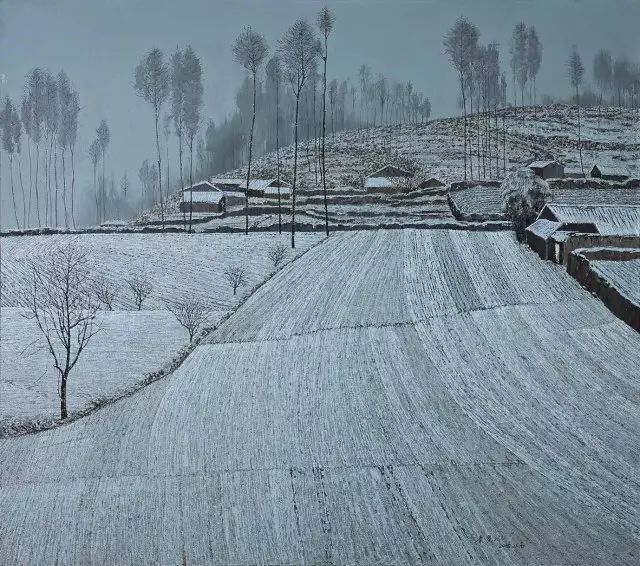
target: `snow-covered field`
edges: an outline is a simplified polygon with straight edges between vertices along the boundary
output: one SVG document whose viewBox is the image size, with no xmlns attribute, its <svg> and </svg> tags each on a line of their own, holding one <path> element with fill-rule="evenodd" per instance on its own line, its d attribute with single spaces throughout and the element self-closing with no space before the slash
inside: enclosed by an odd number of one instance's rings
<svg viewBox="0 0 640 566">
<path fill-rule="evenodd" d="M 287 237 L 274 234 L 231 235 L 177 234 L 84 234 L 76 236 L 18 236 L 2 238 L 2 339 L 0 343 L 0 421 L 20 421 L 56 417 L 59 413 L 57 374 L 46 350 L 46 345 L 35 324 L 21 316 L 19 306 L 29 271 L 29 261 L 59 245 L 72 241 L 87 252 L 96 274 L 111 280 L 119 288 L 113 311 L 100 313 L 100 333 L 93 338 L 69 379 L 69 408 L 71 412 L 83 409 L 100 397 L 112 395 L 133 385 L 149 373 L 158 370 L 173 359 L 181 348 L 188 344 L 188 334 L 166 308 L 166 302 L 194 296 L 210 307 L 209 323 L 214 324 L 247 293 L 270 275 L 274 268 L 268 256 L 270 250 L 278 241 L 288 245 Z M 126 280 L 136 273 L 145 273 L 154 290 L 141 311 L 136 311 Z M 225 270 L 236 265 L 245 266 L 247 282 L 235 296 L 224 274 Z M 296 252 L 286 252 L 289 260 L 321 239 L 318 235 L 300 234 Z"/>
<path fill-rule="evenodd" d="M 409 230 L 336 234 L 276 274 L 194 352 L 174 374 L 75 423 L 38 434 L 0 440 L 0 564 L 40 563 L 271 564 L 474 564 L 635 565 L 640 554 L 639 404 L 640 337 L 580 287 L 561 267 L 540 260 L 510 234 Z"/>
<path fill-rule="evenodd" d="M 623 295 L 631 300 L 635 304 L 640 306 L 640 260 L 618 261 L 592 260 L 590 263 L 591 268 L 604 278 Z"/>
</svg>

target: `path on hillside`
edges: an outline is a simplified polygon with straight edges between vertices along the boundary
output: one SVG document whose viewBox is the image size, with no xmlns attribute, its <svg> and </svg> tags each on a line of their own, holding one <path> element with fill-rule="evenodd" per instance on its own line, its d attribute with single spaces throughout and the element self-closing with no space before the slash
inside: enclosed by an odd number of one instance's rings
<svg viewBox="0 0 640 566">
<path fill-rule="evenodd" d="M 408 230 L 335 234 L 275 275 L 170 376 L 77 422 L 47 432 L 0 441 L 0 563 L 5 564 L 501 564 L 637 564 L 640 553 L 640 386 L 636 377 L 640 359 L 640 337 L 585 292 L 558 266 L 541 261 L 509 234 Z"/>
</svg>

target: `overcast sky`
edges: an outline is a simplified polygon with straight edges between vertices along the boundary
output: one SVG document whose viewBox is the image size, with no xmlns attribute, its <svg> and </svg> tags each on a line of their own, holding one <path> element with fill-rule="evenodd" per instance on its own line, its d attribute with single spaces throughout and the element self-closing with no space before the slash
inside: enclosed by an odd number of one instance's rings
<svg viewBox="0 0 640 566">
<path fill-rule="evenodd" d="M 312 18 L 325 2 L 334 10 L 337 20 L 329 51 L 329 75 L 341 78 L 354 77 L 363 62 L 392 79 L 412 80 L 416 88 L 431 98 L 434 116 L 456 113 L 456 81 L 442 50 L 442 35 L 462 14 L 479 26 L 483 42 L 499 41 L 503 63 L 508 59 L 508 40 L 514 25 L 521 20 L 536 27 L 545 49 L 538 83 L 541 94 L 566 95 L 565 61 L 573 43 L 580 49 L 590 81 L 592 56 L 602 46 L 640 61 L 640 38 L 637 28 L 640 17 L 640 0 L 349 0 L 322 2 L 299 0 L 0 0 L 0 72 L 7 76 L 2 93 L 18 98 L 22 92 L 25 74 L 34 66 L 67 71 L 80 94 L 82 108 L 78 155 L 84 156 L 100 119 L 105 118 L 111 126 L 112 140 L 109 162 L 118 177 L 126 169 L 134 179 L 142 158 L 154 156 L 151 110 L 135 96 L 132 86 L 133 71 L 142 54 L 156 46 L 167 52 L 190 43 L 202 57 L 205 83 L 205 117 L 219 120 L 233 109 L 234 93 L 243 77 L 241 69 L 232 62 L 230 46 L 243 25 L 249 24 L 265 35 L 272 50 L 285 29 L 298 17 Z"/>
</svg>

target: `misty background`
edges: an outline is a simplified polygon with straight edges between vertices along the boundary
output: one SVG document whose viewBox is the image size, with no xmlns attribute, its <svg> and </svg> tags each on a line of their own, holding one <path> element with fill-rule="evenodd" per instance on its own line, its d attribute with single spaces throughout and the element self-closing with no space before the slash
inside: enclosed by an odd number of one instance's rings
<svg viewBox="0 0 640 566">
<path fill-rule="evenodd" d="M 107 161 L 107 175 L 113 174 L 117 183 L 125 171 L 134 186 L 138 184 L 138 172 L 144 159 L 154 162 L 155 148 L 151 108 L 134 93 L 134 68 L 148 51 L 157 46 L 169 57 L 176 48 L 191 45 L 202 60 L 204 100 L 202 132 L 211 118 L 218 125 L 236 109 L 236 93 L 248 75 L 232 60 L 231 46 L 245 24 L 264 35 L 273 56 L 279 38 L 296 19 L 303 17 L 314 23 L 318 9 L 327 4 L 335 14 L 336 22 L 329 46 L 329 79 L 347 80 L 357 88 L 358 69 L 364 64 L 369 65 L 375 78 L 381 73 L 391 80 L 411 81 L 415 88 L 431 100 L 431 118 L 459 114 L 458 83 L 443 49 L 443 36 L 461 14 L 478 26 L 483 44 L 495 41 L 500 45 L 501 63 L 509 78 L 509 41 L 514 25 L 520 21 L 535 26 L 545 51 L 537 82 L 539 96 L 568 97 L 570 89 L 566 75 L 566 62 L 573 44 L 579 48 L 586 70 L 586 81 L 590 83 L 593 57 L 600 48 L 607 48 L 613 57 L 625 55 L 637 62 L 640 46 L 636 23 L 640 20 L 640 3 L 635 0 L 521 0 L 348 1 L 150 0 L 1 0 L 0 68 L 2 96 L 10 96 L 19 107 L 27 73 L 36 66 L 56 74 L 64 69 L 79 95 L 80 107 L 76 163 L 76 191 L 88 195 L 92 187 L 92 166 L 87 152 L 101 119 L 108 122 L 111 136 Z M 1 215 L 4 226 L 11 223 L 10 202 L 7 194 L 6 156 L 3 156 Z M 175 147 L 169 147 L 174 161 Z"/>
</svg>

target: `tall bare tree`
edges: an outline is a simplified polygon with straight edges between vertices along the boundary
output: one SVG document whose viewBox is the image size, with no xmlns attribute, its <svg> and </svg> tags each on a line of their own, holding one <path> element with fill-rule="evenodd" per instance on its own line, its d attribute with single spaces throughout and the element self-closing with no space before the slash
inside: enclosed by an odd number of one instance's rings
<svg viewBox="0 0 640 566">
<path fill-rule="evenodd" d="M 179 172 L 180 186 L 181 191 L 185 188 L 184 181 L 183 154 L 184 132 L 184 103 L 185 95 L 184 90 L 185 86 L 184 73 L 184 56 L 181 50 L 178 48 L 171 58 L 171 114 L 174 126 L 174 131 L 178 141 Z M 186 211 L 183 207 L 183 226 L 185 230 L 187 226 L 186 221 Z"/>
<path fill-rule="evenodd" d="M 34 179 L 34 185 L 36 212 L 38 227 L 42 225 L 41 220 L 39 186 L 38 184 L 39 178 L 40 148 L 42 140 L 44 125 L 46 104 L 45 103 L 45 74 L 40 68 L 35 68 L 27 75 L 26 98 L 25 103 L 22 107 L 28 109 L 26 113 L 28 117 L 24 122 L 28 127 L 26 130 L 31 142 L 35 145 L 36 149 Z M 25 112 L 23 112 L 23 118 L 25 118 Z"/>
<path fill-rule="evenodd" d="M 328 209 L 328 203 L 326 185 L 326 170 L 325 151 L 326 129 L 326 106 L 327 82 L 328 38 L 332 31 L 335 21 L 335 16 L 328 7 L 324 7 L 320 11 L 317 16 L 316 22 L 324 41 L 321 56 L 323 63 L 323 88 L 322 111 L 322 135 L 321 158 L 321 173 L 323 185 L 323 190 L 325 214 L 325 227 L 326 235 L 329 236 Z"/>
<path fill-rule="evenodd" d="M 106 120 L 102 120 L 96 131 L 96 138 L 100 150 L 100 154 L 102 162 L 102 177 L 99 186 L 100 218 L 99 223 L 106 220 L 106 165 L 106 151 L 110 142 L 110 131 Z"/>
<path fill-rule="evenodd" d="M 61 149 L 62 163 L 63 199 L 65 218 L 65 227 L 69 227 L 68 216 L 66 174 L 66 152 L 69 151 L 73 156 L 73 150 L 77 137 L 79 107 L 78 94 L 74 92 L 68 77 L 64 72 L 60 72 L 58 76 L 58 87 L 60 110 L 60 124 L 58 130 L 58 145 Z M 71 205 L 71 215 L 73 227 L 75 227 L 74 208 L 74 197 L 73 190 L 74 180 L 72 180 Z"/>
<path fill-rule="evenodd" d="M 242 66 L 251 74 L 253 86 L 252 116 L 249 139 L 247 177 L 245 197 L 245 234 L 248 235 L 249 226 L 248 215 L 248 206 L 254 132 L 256 111 L 257 74 L 267 55 L 268 49 L 266 42 L 263 36 L 255 31 L 249 26 L 245 27 L 237 38 L 232 48 L 233 60 Z"/>
<path fill-rule="evenodd" d="M 165 62 L 162 51 L 155 47 L 141 61 L 136 68 L 134 86 L 136 93 L 152 106 L 154 118 L 157 155 L 158 185 L 158 190 L 160 198 L 161 215 L 163 230 L 165 226 L 164 207 L 162 192 L 162 161 L 159 136 L 159 121 L 162 108 L 170 92 L 169 69 Z"/>
<path fill-rule="evenodd" d="M 194 141 L 201 124 L 201 110 L 203 102 L 202 69 L 200 60 L 195 51 L 190 45 L 185 49 L 183 58 L 184 72 L 184 132 L 188 145 L 190 153 L 190 169 L 189 173 L 190 181 L 190 186 L 193 186 L 193 151 Z M 192 232 L 192 214 L 193 192 L 190 191 L 191 198 L 189 210 L 189 232 Z"/>
<path fill-rule="evenodd" d="M 471 64 L 478 44 L 479 33 L 476 27 L 464 18 L 460 17 L 456 22 L 452 28 L 446 34 L 443 41 L 446 53 L 451 63 L 457 72 L 462 100 L 463 105 L 464 127 L 464 178 L 467 179 L 467 125 L 466 98 L 467 84 L 471 70 Z"/>
<path fill-rule="evenodd" d="M 21 228 L 15 194 L 14 186 L 13 163 L 14 155 L 19 148 L 21 132 L 21 125 L 19 116 L 13 103 L 9 97 L 6 97 L 0 114 L 0 126 L 2 134 L 2 146 L 9 158 L 10 182 L 12 201 L 15 219 L 17 229 Z M 23 207 L 24 205 L 24 193 L 23 195 Z"/>
<path fill-rule="evenodd" d="M 278 48 L 284 67 L 286 76 L 295 97 L 294 128 L 294 166 L 291 199 L 292 214 L 291 223 L 291 246 L 295 249 L 295 213 L 298 153 L 298 127 L 300 95 L 306 81 L 316 62 L 319 52 L 320 45 L 311 27 L 305 19 L 299 19 L 289 28 L 281 39 Z"/>
<path fill-rule="evenodd" d="M 537 96 L 536 87 L 536 79 L 541 65 L 543 48 L 540 40 L 534 26 L 531 26 L 527 32 L 526 52 L 528 75 L 533 93 L 532 101 L 534 109 L 534 117 L 536 114 L 536 100 Z"/>
<path fill-rule="evenodd" d="M 282 71 L 279 57 L 275 56 L 268 61 L 266 68 L 266 73 L 267 79 L 271 84 L 275 92 L 275 106 L 276 128 L 276 164 L 278 192 L 278 225 L 279 233 L 282 234 L 282 217 L 281 198 L 280 175 L 279 131 L 280 99 L 280 90 L 282 78 Z"/>
<path fill-rule="evenodd" d="M 516 84 L 521 88 L 521 103 L 524 107 L 524 88 L 526 84 L 528 76 L 527 57 L 527 29 L 524 22 L 519 22 L 514 28 L 511 39 L 510 49 L 511 53 L 511 67 L 513 75 L 514 87 L 514 109 L 517 115 L 517 97 Z"/>
<path fill-rule="evenodd" d="M 368 126 L 368 110 L 367 106 L 368 96 L 371 78 L 371 71 L 368 65 L 364 64 L 360 67 L 358 75 L 360 84 L 361 98 L 361 117 L 360 121 L 362 125 L 366 121 Z M 363 115 L 363 110 L 364 112 L 364 118 Z"/>
<path fill-rule="evenodd" d="M 31 261 L 31 285 L 26 289 L 23 301 L 27 318 L 34 320 L 45 340 L 59 377 L 60 414 L 62 419 L 68 417 L 67 400 L 67 388 L 69 376 L 89 342 L 99 329 L 96 319 L 99 305 L 91 285 L 91 267 L 87 254 L 72 244 L 68 244 L 48 253 L 46 257 Z"/>
<path fill-rule="evenodd" d="M 578 146 L 580 158 L 580 162 L 582 174 L 584 175 L 584 168 L 582 156 L 581 137 L 581 120 L 580 116 L 581 112 L 580 99 L 580 87 L 583 81 L 584 75 L 584 67 L 580 56 L 576 46 L 574 46 L 567 65 L 568 69 L 568 74 L 571 85 L 575 90 L 578 118 Z"/>
<path fill-rule="evenodd" d="M 609 52 L 605 49 L 601 49 L 594 58 L 593 65 L 593 78 L 600 91 L 599 98 L 599 109 L 598 114 L 601 115 L 601 110 L 604 93 L 611 91 L 613 72 L 613 67 L 612 58 Z"/>
<path fill-rule="evenodd" d="M 100 212 L 100 196 L 97 181 L 97 169 L 101 153 L 100 143 L 97 138 L 93 140 L 88 149 L 89 156 L 93 167 L 93 179 L 94 191 L 96 206 L 96 220 L 97 224 L 100 224 L 101 213 Z"/>
</svg>

